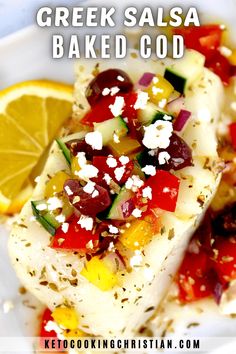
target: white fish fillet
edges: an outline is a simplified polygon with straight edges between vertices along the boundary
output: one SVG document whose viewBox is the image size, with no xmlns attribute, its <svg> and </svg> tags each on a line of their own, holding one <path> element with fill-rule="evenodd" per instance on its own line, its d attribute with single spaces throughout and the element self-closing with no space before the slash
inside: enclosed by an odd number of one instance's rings
<svg viewBox="0 0 236 354">
<path fill-rule="evenodd" d="M 13 229 L 9 242 L 9 248 L 12 262 L 21 281 L 31 292 L 51 309 L 64 303 L 74 305 L 81 317 L 80 328 L 91 334 L 104 336 L 113 335 L 133 336 L 140 326 L 152 315 L 153 311 L 145 311 L 151 307 L 156 308 L 164 296 L 179 265 L 189 240 L 216 191 L 220 178 L 218 163 L 216 132 L 216 124 L 220 114 L 223 97 L 223 87 L 218 77 L 205 68 L 202 77 L 186 95 L 186 106 L 192 113 L 192 118 L 189 122 L 183 134 L 184 139 L 193 148 L 194 166 L 186 168 L 176 173 L 181 179 L 179 197 L 175 214 L 167 212 L 164 215 L 165 232 L 161 235 L 157 235 L 145 248 L 141 266 L 135 269 L 124 277 L 122 287 L 116 287 L 112 290 L 103 292 L 89 282 L 79 274 L 83 266 L 83 260 L 79 259 L 77 255 L 54 251 L 48 247 L 50 235 L 42 228 L 38 222 L 32 221 L 32 213 L 30 203 L 26 204 L 20 215 L 18 223 Z M 165 66 L 159 62 L 150 60 L 145 63 L 133 58 L 129 58 L 125 61 L 119 62 L 103 61 L 100 65 L 101 70 L 113 67 L 119 67 L 128 73 L 133 80 L 137 81 L 142 74 L 146 71 L 163 74 Z M 47 162 L 33 196 L 34 200 L 42 198 L 48 174 L 54 174 L 57 170 L 68 169 L 64 158 L 55 143 L 52 148 Z M 78 103 L 82 103 L 85 109 L 89 106 L 84 96 L 84 89 L 92 77 L 91 72 L 96 63 L 89 61 L 77 64 L 76 98 Z M 50 286 L 40 285 L 43 280 L 57 285 L 57 291 Z M 78 285 L 73 287 L 68 280 L 78 279 Z M 77 108 L 76 112 L 78 117 L 84 114 L 84 110 Z M 77 271 L 77 276 L 73 277 L 71 273 L 72 268 Z M 27 228 L 20 226 L 25 224 Z M 125 298 L 129 300 L 121 302 Z"/>
</svg>

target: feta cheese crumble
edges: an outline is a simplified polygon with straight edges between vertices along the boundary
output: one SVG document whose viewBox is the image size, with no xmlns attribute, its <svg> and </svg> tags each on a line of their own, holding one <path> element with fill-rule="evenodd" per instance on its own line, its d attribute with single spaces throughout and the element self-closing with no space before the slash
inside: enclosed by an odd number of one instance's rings
<svg viewBox="0 0 236 354">
<path fill-rule="evenodd" d="M 120 96 L 117 96 L 115 99 L 115 100 L 114 104 L 109 105 L 110 110 L 114 117 L 120 116 L 122 114 L 124 105 L 125 103 L 124 98 Z"/>
<path fill-rule="evenodd" d="M 155 176 L 156 172 L 156 170 L 155 166 L 151 165 L 146 165 L 146 166 L 142 168 L 142 170 L 146 175 Z"/>
<path fill-rule="evenodd" d="M 121 180 L 123 176 L 125 171 L 125 167 L 123 166 L 121 167 L 117 167 L 114 171 L 115 177 L 117 181 L 120 181 Z"/>
<path fill-rule="evenodd" d="M 117 166 L 117 162 L 115 158 L 111 156 L 109 156 L 106 161 L 107 165 L 111 168 L 115 168 Z"/>
<path fill-rule="evenodd" d="M 81 215 L 79 221 L 76 223 L 78 224 L 83 228 L 88 231 L 91 231 L 93 228 L 93 218 L 83 215 Z"/>
<path fill-rule="evenodd" d="M 105 96 L 109 95 L 110 93 L 110 89 L 108 88 L 104 88 L 102 92 L 102 95 Z"/>
<path fill-rule="evenodd" d="M 164 120 L 168 121 L 172 121 L 172 116 L 168 116 L 170 115 L 165 114 L 163 117 Z"/>
<path fill-rule="evenodd" d="M 63 204 L 61 200 L 59 198 L 55 197 L 52 197 L 48 199 L 47 202 L 48 206 L 48 210 L 53 210 L 51 211 L 58 209 L 58 208 L 62 208 Z"/>
<path fill-rule="evenodd" d="M 113 96 L 119 92 L 120 91 L 119 87 L 115 86 L 116 87 L 112 87 L 110 90 L 111 97 L 112 96 Z"/>
<path fill-rule="evenodd" d="M 158 106 L 163 109 L 165 106 L 167 102 L 167 99 L 163 98 L 163 99 L 159 101 Z"/>
<path fill-rule="evenodd" d="M 136 208 L 132 211 L 132 215 L 136 218 L 140 218 L 142 215 L 142 211 L 140 209 Z"/>
<path fill-rule="evenodd" d="M 155 95 L 159 94 L 157 93 L 162 93 L 163 91 L 163 89 L 153 86 L 152 89 L 152 93 Z"/>
<path fill-rule="evenodd" d="M 94 150 L 102 150 L 103 145 L 102 134 L 100 132 L 96 131 L 92 132 L 90 132 L 85 135 L 85 139 L 86 143 L 90 145 Z"/>
<path fill-rule="evenodd" d="M 124 155 L 120 156 L 119 161 L 123 164 L 121 165 L 126 165 L 129 161 L 129 157 L 127 156 L 122 156 Z"/>
<path fill-rule="evenodd" d="M 120 140 L 119 137 L 115 132 L 113 135 L 113 141 L 118 144 L 119 142 L 120 144 Z"/>
<path fill-rule="evenodd" d="M 137 250 L 135 250 L 135 254 L 134 256 L 130 258 L 130 266 L 133 268 L 140 266 L 142 263 L 143 258 L 142 255 L 141 251 Z"/>
<path fill-rule="evenodd" d="M 38 211 L 42 211 L 47 209 L 47 204 L 45 203 L 41 203 L 43 204 L 38 204 L 36 207 L 36 208 Z"/>
<path fill-rule="evenodd" d="M 65 223 L 65 221 L 61 226 L 62 231 L 66 234 L 68 231 L 69 227 L 69 223 Z"/>
<path fill-rule="evenodd" d="M 103 178 L 106 182 L 109 186 L 110 184 L 112 180 L 112 179 L 109 174 L 105 173 Z"/>
<path fill-rule="evenodd" d="M 55 217 L 55 219 L 60 223 L 64 223 L 66 219 L 65 215 L 61 214 Z"/>
<path fill-rule="evenodd" d="M 98 173 L 98 170 L 95 166 L 91 165 L 87 165 L 89 164 L 85 165 L 84 165 L 78 173 L 77 172 L 78 177 L 85 181 L 88 181 L 90 178 L 97 177 Z"/>
<path fill-rule="evenodd" d="M 61 340 L 65 339 L 64 335 L 63 337 L 63 332 L 64 330 L 60 328 L 58 324 L 56 322 L 49 320 L 51 321 L 48 321 L 44 327 L 45 331 L 49 332 L 53 331 L 57 334 L 57 338 Z"/>
<path fill-rule="evenodd" d="M 92 194 L 92 198 L 94 198 L 98 196 L 99 194 L 99 192 L 95 189 Z"/>
<path fill-rule="evenodd" d="M 138 189 L 142 187 L 144 183 L 143 180 L 142 181 L 138 175 L 134 175 L 131 177 L 129 177 L 125 184 L 126 189 L 129 189 L 133 191 L 133 192 L 137 192 Z"/>
<path fill-rule="evenodd" d="M 152 188 L 149 186 L 145 187 L 142 191 L 142 195 L 144 198 L 148 198 L 150 201 L 152 198 Z"/>
<path fill-rule="evenodd" d="M 148 93 L 144 92 L 143 93 L 142 91 L 138 93 L 138 96 L 136 101 L 134 105 L 134 108 L 135 110 L 140 109 L 145 109 L 146 106 L 149 99 Z"/>
<path fill-rule="evenodd" d="M 119 229 L 116 227 L 112 225 L 109 225 L 108 228 L 109 228 L 109 232 L 112 234 L 118 234 L 119 233 Z"/>
<path fill-rule="evenodd" d="M 162 165 L 168 162 L 171 157 L 168 152 L 164 151 L 162 152 L 160 152 L 158 156 L 158 161 L 160 165 Z"/>
<path fill-rule="evenodd" d="M 87 160 L 86 157 L 85 152 L 78 152 L 76 156 L 78 160 L 78 163 L 81 168 L 85 165 L 87 164 Z"/>
<path fill-rule="evenodd" d="M 173 130 L 173 126 L 171 122 L 167 121 L 157 120 L 156 122 L 146 127 L 144 127 L 145 132 L 144 134 L 143 143 L 147 148 L 152 149 L 160 148 L 164 149 L 168 147 L 170 143 L 170 138 L 172 134 Z"/>
<path fill-rule="evenodd" d="M 95 188 L 95 183 L 91 181 L 89 181 L 83 188 L 83 189 L 86 193 L 91 194 L 94 192 Z"/>
</svg>

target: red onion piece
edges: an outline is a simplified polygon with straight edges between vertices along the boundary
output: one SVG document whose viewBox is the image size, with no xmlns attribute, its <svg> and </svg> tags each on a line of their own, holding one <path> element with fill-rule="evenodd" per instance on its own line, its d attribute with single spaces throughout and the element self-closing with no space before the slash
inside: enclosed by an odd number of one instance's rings
<svg viewBox="0 0 236 354">
<path fill-rule="evenodd" d="M 124 218 L 129 218 L 132 213 L 132 212 L 135 208 L 134 202 L 133 199 L 130 199 L 128 200 L 123 203 L 122 203 L 121 207 L 122 213 Z"/>
<path fill-rule="evenodd" d="M 179 114 L 174 122 L 173 127 L 175 131 L 179 131 L 180 132 L 183 128 L 190 117 L 191 116 L 191 112 L 190 112 L 186 110 L 181 110 Z"/>
<path fill-rule="evenodd" d="M 215 300 L 218 305 L 219 305 L 224 289 L 222 284 L 219 282 L 217 282 L 214 287 L 213 291 L 213 295 Z"/>
<path fill-rule="evenodd" d="M 151 84 L 153 77 L 156 75 L 154 74 L 149 72 L 145 72 L 147 73 L 144 73 L 140 79 L 139 78 L 138 85 L 145 87 L 147 87 Z"/>
<path fill-rule="evenodd" d="M 103 260 L 115 274 L 116 273 L 119 271 L 121 271 L 125 270 L 125 265 L 120 257 L 117 253 L 113 252 L 111 253 L 110 253 L 103 258 Z"/>
<path fill-rule="evenodd" d="M 184 97 L 182 96 L 179 97 L 171 101 L 167 104 L 167 109 L 169 113 L 174 115 L 177 116 L 180 112 L 180 111 L 185 109 L 184 101 L 185 101 Z"/>
</svg>

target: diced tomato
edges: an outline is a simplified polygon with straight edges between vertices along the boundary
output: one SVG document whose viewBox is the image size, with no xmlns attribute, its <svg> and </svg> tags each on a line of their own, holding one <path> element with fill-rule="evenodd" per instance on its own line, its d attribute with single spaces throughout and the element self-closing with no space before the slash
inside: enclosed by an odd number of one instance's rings
<svg viewBox="0 0 236 354">
<path fill-rule="evenodd" d="M 231 123 L 229 126 L 229 131 L 232 145 L 235 150 L 236 150 L 236 123 Z"/>
<path fill-rule="evenodd" d="M 145 183 L 143 187 L 138 191 L 136 198 L 136 204 L 140 205 L 140 201 L 142 204 L 142 198 L 143 200 L 142 193 L 143 189 L 147 187 L 151 187 L 152 191 L 152 199 L 147 199 L 145 202 L 147 203 L 148 209 L 152 209 L 159 208 L 166 211 L 175 212 L 178 195 L 180 180 L 175 176 L 169 172 L 162 170 L 158 170 L 155 176 L 151 176 Z"/>
<path fill-rule="evenodd" d="M 40 337 L 57 337 L 57 335 L 55 331 L 53 330 L 49 332 L 50 331 L 46 331 L 45 327 L 49 321 L 54 321 L 54 320 L 51 315 L 51 311 L 47 308 L 43 313 L 41 322 L 40 331 Z"/>
<path fill-rule="evenodd" d="M 101 172 L 103 173 L 101 176 L 103 180 L 103 178 L 105 173 L 109 175 L 114 181 L 120 185 L 123 185 L 131 175 L 134 167 L 134 163 L 130 160 L 127 164 L 123 165 L 122 164 L 119 160 L 119 159 L 114 157 L 117 163 L 116 167 L 109 167 L 107 163 L 107 161 L 108 157 L 102 156 L 94 156 L 92 162 L 95 167 Z M 116 176 L 115 172 L 116 168 L 122 168 L 120 167 L 124 167 L 124 172 L 120 180 L 117 179 Z"/>
<path fill-rule="evenodd" d="M 39 351 L 40 349 L 44 350 L 45 348 L 45 342 L 44 338 L 57 338 L 57 335 L 55 331 L 54 330 L 48 331 L 46 331 L 45 327 L 49 321 L 54 321 L 54 320 L 51 315 L 51 311 L 47 308 L 43 313 L 40 325 L 40 329 L 39 336 L 40 336 L 39 341 Z M 54 353 L 56 354 L 58 349 L 57 342 L 53 349 L 50 347 L 50 343 L 49 342 L 50 352 L 50 353 Z M 49 353 L 48 350 L 47 352 Z M 41 352 L 40 350 L 39 352 Z"/>
<path fill-rule="evenodd" d="M 200 253 L 198 254 L 187 252 L 179 270 L 177 277 L 177 282 L 179 290 L 179 299 L 183 302 L 189 302 L 197 300 L 212 295 L 212 288 L 211 284 L 207 275 L 208 265 L 208 257 L 206 253 L 200 251 Z"/>
<path fill-rule="evenodd" d="M 213 266 L 217 273 L 220 280 L 223 285 L 226 285 L 230 280 L 235 279 L 236 279 L 236 237 L 232 236 L 228 238 L 218 237 L 217 236 L 215 244 L 213 246 L 215 257 L 214 256 Z"/>
<path fill-rule="evenodd" d="M 134 108 L 134 106 L 137 100 L 138 96 L 137 92 L 133 92 L 128 94 L 125 96 L 125 105 L 124 110 L 122 114 L 122 116 L 128 120 L 127 123 L 129 129 L 129 133 L 131 137 L 139 140 L 140 142 L 141 137 L 141 133 L 140 128 L 141 130 L 141 124 L 138 118 L 138 110 Z"/>
<path fill-rule="evenodd" d="M 68 221 L 69 225 L 68 231 L 66 233 L 62 230 L 62 226 L 58 228 L 55 235 L 52 239 L 50 246 L 51 248 L 82 252 L 83 253 L 90 253 L 96 250 L 98 245 L 99 239 L 99 234 L 95 232 L 91 231 L 87 231 L 86 229 L 81 227 L 78 223 L 78 218 L 74 216 Z M 90 247 L 93 245 L 93 248 Z M 91 243 L 92 240 L 92 245 Z"/>
<path fill-rule="evenodd" d="M 177 28 L 173 30 L 175 34 L 179 34 L 183 36 L 186 47 L 190 49 L 194 49 L 206 56 L 206 59 L 210 59 L 214 56 L 214 52 L 217 50 L 220 45 L 223 31 L 220 25 L 216 25 L 203 25 L 199 27 L 194 26 L 190 27 Z"/>
<path fill-rule="evenodd" d="M 93 126 L 93 123 L 99 123 L 109 119 L 113 118 L 113 115 L 109 107 L 110 105 L 114 104 L 115 100 L 115 96 L 104 96 L 103 98 L 99 100 L 99 102 L 95 104 L 91 110 L 84 116 L 81 122 L 86 125 Z"/>
<path fill-rule="evenodd" d="M 215 51 L 213 58 L 209 59 L 206 60 L 206 67 L 207 67 L 211 70 L 217 75 L 221 78 L 222 82 L 226 85 L 229 83 L 229 79 L 231 76 L 231 65 L 226 57 L 222 55 L 219 51 Z"/>
</svg>

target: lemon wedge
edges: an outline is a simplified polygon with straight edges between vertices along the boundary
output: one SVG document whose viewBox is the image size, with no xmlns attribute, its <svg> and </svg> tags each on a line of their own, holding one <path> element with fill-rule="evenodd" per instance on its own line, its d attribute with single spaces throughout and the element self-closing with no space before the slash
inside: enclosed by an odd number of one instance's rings
<svg viewBox="0 0 236 354">
<path fill-rule="evenodd" d="M 73 94 L 73 87 L 65 84 L 41 80 L 37 81 L 30 81 L 17 84 L 0 92 L 0 213 L 19 211 L 30 191 L 28 186 L 22 193 L 21 190 L 46 148 L 51 142 L 56 135 L 63 124 L 72 114 Z"/>
</svg>

